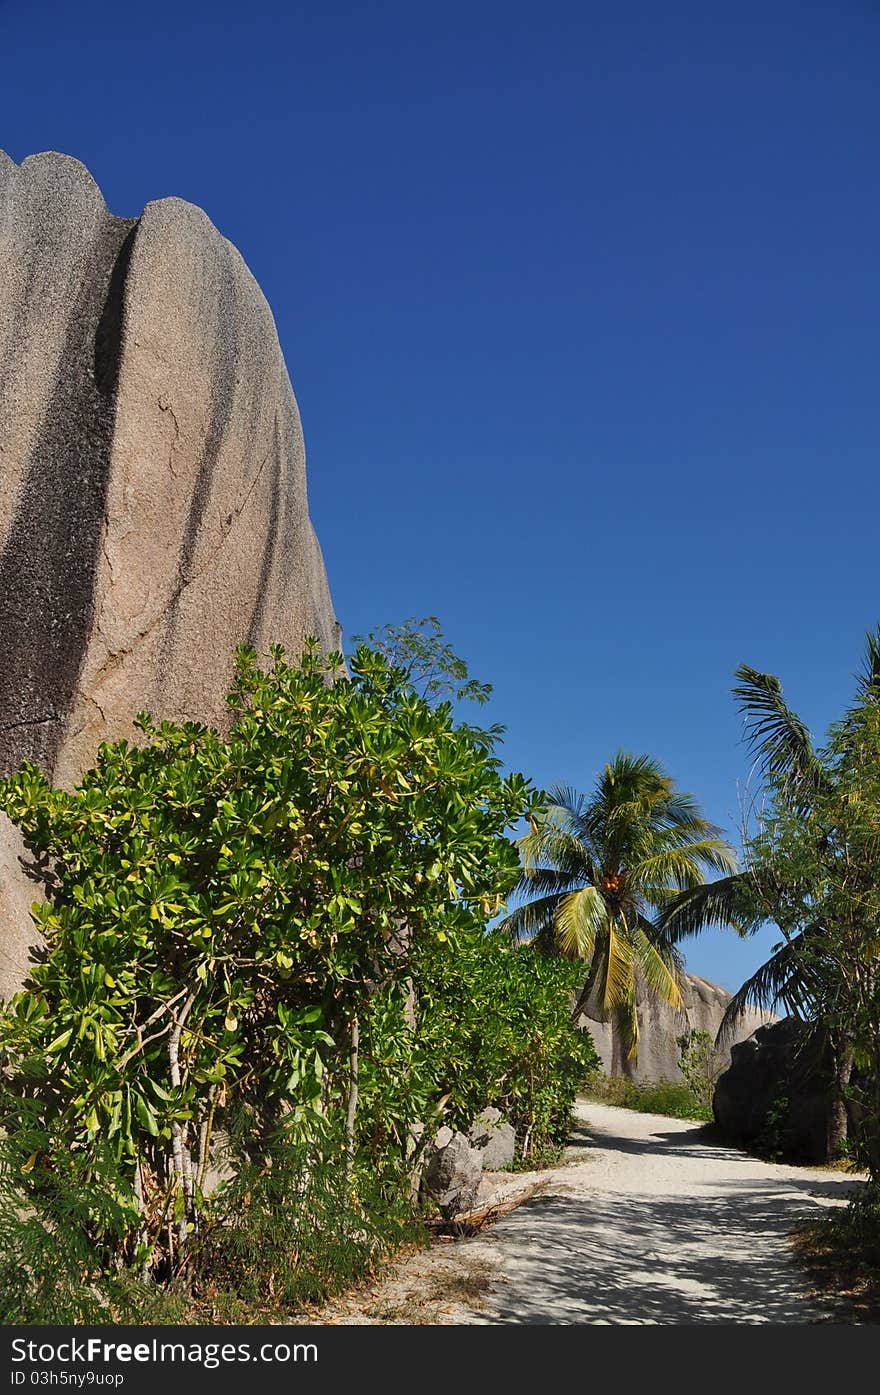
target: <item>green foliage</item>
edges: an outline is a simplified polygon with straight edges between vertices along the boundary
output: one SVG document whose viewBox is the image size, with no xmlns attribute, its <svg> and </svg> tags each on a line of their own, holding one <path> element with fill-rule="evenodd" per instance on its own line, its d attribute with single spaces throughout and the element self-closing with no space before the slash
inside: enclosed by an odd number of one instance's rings
<svg viewBox="0 0 880 1395">
<path fill-rule="evenodd" d="M 590 1082 L 587 1095 L 600 1102 L 641 1112 L 677 1118 L 707 1121 L 712 1118 L 711 1108 L 703 1105 L 687 1083 L 664 1080 L 639 1084 L 625 1076 L 595 1076 Z"/>
<path fill-rule="evenodd" d="M 259 1313 L 262 1320 L 283 1320 L 285 1314 L 338 1293 L 396 1247 L 417 1235 L 416 1214 L 409 1192 L 405 1167 L 398 1156 L 359 1151 L 350 1178 L 338 1164 L 347 1144 L 341 1128 L 328 1123 L 307 1141 L 279 1131 L 257 1163 L 248 1158 L 248 1122 L 243 1119 L 233 1131 L 234 1178 L 216 1199 L 216 1219 L 201 1242 L 198 1269 L 207 1277 L 200 1292 L 200 1306 L 215 1320 L 239 1322 L 249 1313 Z"/>
<path fill-rule="evenodd" d="M 875 1185 L 863 1185 L 856 1190 L 845 1208 L 829 1208 L 817 1223 L 816 1228 L 824 1242 L 833 1244 L 838 1253 L 846 1256 L 851 1267 L 870 1271 L 875 1294 L 880 1286 L 880 1191 Z"/>
<path fill-rule="evenodd" d="M 812 1286 L 826 1298 L 838 1301 L 839 1322 L 876 1324 L 880 1316 L 880 1193 L 876 1187 L 857 1183 L 846 1206 L 820 1208 L 819 1214 L 802 1222 L 793 1235 L 799 1258 L 810 1274 Z"/>
<path fill-rule="evenodd" d="M 38 1126 L 36 1103 L 12 1099 L 3 1086 L 3 1112 L 0 1121 L 0 1324 L 54 1324 L 174 1322 L 178 1317 L 175 1301 L 152 1285 L 144 1284 L 133 1270 L 119 1268 L 88 1239 L 97 1227 L 123 1237 L 130 1222 L 127 1207 L 118 1205 L 116 1168 L 97 1163 L 88 1171 L 72 1166 L 47 1175 L 36 1206 L 29 1174 L 21 1165 L 22 1148 L 9 1127 L 24 1126 L 30 1143 Z"/>
<path fill-rule="evenodd" d="M 433 705 L 438 701 L 449 697 L 459 700 L 470 700 L 482 704 L 488 701 L 493 687 L 471 677 L 466 662 L 456 654 L 444 638 L 439 620 L 435 615 L 420 618 L 412 617 L 400 624 L 388 624 L 364 636 L 353 636 L 353 643 L 367 646 L 381 655 L 390 666 L 404 671 L 407 683 L 426 701 Z"/>
<path fill-rule="evenodd" d="M 721 1065 L 711 1034 L 705 1030 L 692 1028 L 676 1037 L 676 1043 L 679 1049 L 679 1065 L 686 1085 L 690 1090 L 701 1110 L 706 1112 L 707 1118 L 711 1116 L 715 1084 L 721 1072 Z"/>
<path fill-rule="evenodd" d="M 577 968 L 563 960 L 547 958 L 527 948 L 512 947 L 503 931 L 473 938 L 454 955 L 428 951 L 420 969 L 419 1047 L 434 1077 L 436 1094 L 449 1099 L 447 1123 L 464 1129 L 484 1105 L 495 1105 L 515 1128 L 518 1155 L 525 1160 L 566 1141 L 575 1095 L 599 1063 L 591 1037 L 572 1026 L 570 1004 L 580 978 Z M 471 1006 L 466 1014 L 459 1009 L 464 1000 Z"/>
<path fill-rule="evenodd" d="M 831 1051 L 841 1092 L 854 1103 L 861 1124 L 850 1144 L 854 1160 L 868 1169 L 875 1183 L 880 1175 L 880 912 L 880 693 L 871 685 L 832 731 L 816 759 L 824 777 L 812 796 L 808 815 L 802 816 L 787 802 L 777 797 L 751 845 L 754 864 L 773 876 L 773 914 L 785 938 L 783 951 L 789 966 L 785 995 L 800 1014 L 820 1024 Z"/>
<path fill-rule="evenodd" d="M 493 691 L 492 685 L 480 681 L 471 676 L 466 662 L 456 654 L 444 637 L 440 623 L 435 615 L 419 618 L 411 617 L 399 624 L 388 624 L 369 633 L 366 637 L 354 636 L 353 642 L 367 645 L 379 653 L 393 667 L 403 674 L 407 683 L 432 707 L 442 701 L 488 703 Z M 463 730 L 490 749 L 504 733 L 504 727 L 496 724 L 486 729 L 463 723 Z"/>
<path fill-rule="evenodd" d="M 755 1139 L 753 1146 L 755 1152 L 771 1161 L 790 1160 L 792 1151 L 791 1136 L 791 1101 L 785 1088 L 780 1088 L 771 1101 L 764 1116 L 760 1132 Z"/>
<path fill-rule="evenodd" d="M 373 1000 L 365 1022 L 359 1118 L 361 1144 L 378 1157 L 388 1146 L 415 1157 L 419 1143 L 427 1142 L 441 1122 L 464 1131 L 487 1104 L 498 1108 L 515 1129 L 518 1157 L 530 1160 L 562 1143 L 568 1134 L 575 1094 L 599 1062 L 590 1036 L 573 1028 L 569 1008 L 578 973 L 569 964 L 512 947 L 503 934 L 478 930 L 455 945 L 427 945 L 413 960 L 410 984 L 388 984 Z"/>
<path fill-rule="evenodd" d="M 841 1151 L 847 1127 L 845 1100 L 853 1102 L 861 1124 L 849 1150 L 877 1181 L 880 1173 L 880 865 L 880 635 L 869 635 L 865 666 L 854 701 L 817 749 L 807 728 L 786 703 L 779 680 L 742 665 L 734 693 L 746 719 L 746 735 L 763 781 L 758 815 L 744 843 L 744 871 L 709 888 L 686 891 L 668 907 L 661 921 L 669 933 L 682 934 L 715 920 L 751 931 L 767 920 L 776 923 L 783 937 L 768 961 L 739 989 L 726 1010 L 722 1031 L 731 1028 L 748 1003 L 783 1010 L 813 1024 L 828 1050 L 832 1065 L 832 1108 L 828 1136 L 829 1157 Z"/>
<path fill-rule="evenodd" d="M 33 764 L 0 784 L 0 808 L 22 828 L 29 845 L 49 867 L 50 902 L 36 911 L 47 951 L 0 1024 L 0 1053 L 11 1100 L 39 1107 L 8 1134 L 31 1205 L 42 1205 L 58 1179 L 101 1176 L 113 1206 L 92 1206 L 80 1229 L 102 1263 L 112 1255 L 160 1276 L 182 1271 L 204 1224 L 205 1189 L 218 1123 L 232 1106 L 250 1109 L 257 1157 L 283 1117 L 289 1137 L 305 1141 L 346 1102 L 351 1027 L 384 983 L 406 981 L 411 959 L 425 947 L 465 942 L 497 907 L 517 876 L 516 852 L 504 834 L 531 803 L 526 780 L 501 775 L 483 743 L 455 725 L 449 704 L 429 705 L 381 655 L 361 647 L 350 663 L 351 681 L 343 681 L 341 656 L 325 659 L 311 643 L 296 665 L 276 646 L 269 670 L 260 669 L 253 649 L 238 652 L 228 737 L 204 726 L 137 719 L 144 744 L 107 743 L 75 792 L 55 791 Z"/>
</svg>

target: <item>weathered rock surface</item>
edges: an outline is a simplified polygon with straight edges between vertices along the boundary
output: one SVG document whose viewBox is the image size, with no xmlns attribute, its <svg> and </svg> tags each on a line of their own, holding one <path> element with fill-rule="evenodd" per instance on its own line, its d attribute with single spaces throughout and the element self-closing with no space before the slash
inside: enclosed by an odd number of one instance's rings
<svg viewBox="0 0 880 1395">
<path fill-rule="evenodd" d="M 447 1217 L 453 1217 L 472 1209 L 476 1203 L 482 1175 L 483 1159 L 480 1150 L 471 1146 L 466 1134 L 443 1127 L 436 1135 L 433 1148 L 424 1170 L 422 1184 L 424 1192 Z"/>
<path fill-rule="evenodd" d="M 831 1099 L 828 1069 L 806 1037 L 804 1023 L 790 1017 L 763 1027 L 732 1048 L 730 1066 L 717 1080 L 713 1101 L 714 1119 L 724 1137 L 733 1143 L 752 1144 L 759 1141 L 784 1160 L 794 1162 L 824 1162 L 828 1160 L 828 1127 Z"/>
<path fill-rule="evenodd" d="M 0 816 L 0 998 L 8 998 L 21 986 L 31 962 L 31 948 L 37 945 L 39 936 L 30 914 L 30 908 L 35 901 L 43 899 L 41 878 L 27 871 L 34 863 L 18 830 L 4 816 Z"/>
<path fill-rule="evenodd" d="M 675 1010 L 642 989 L 638 993 L 638 1011 L 640 1034 L 637 1062 L 634 1066 L 624 1061 L 619 1038 L 611 1023 L 602 1023 L 582 1014 L 579 1021 L 591 1034 L 605 1071 L 616 1075 L 627 1074 L 640 1083 L 662 1079 L 681 1081 L 677 1037 L 690 1029 L 707 1031 L 714 1040 L 732 994 L 698 976 L 686 973 L 682 977 L 683 1010 Z M 764 1023 L 775 1020 L 774 1015 L 749 1009 L 725 1045 L 717 1051 L 719 1069 L 725 1068 L 730 1059 L 730 1045 L 748 1036 Z"/>
<path fill-rule="evenodd" d="M 480 1151 L 483 1169 L 498 1170 L 508 1166 L 514 1161 L 515 1147 L 515 1132 L 511 1124 L 505 1120 L 500 1111 L 492 1105 L 479 1112 L 471 1125 L 468 1135 L 471 1145 Z"/>
<path fill-rule="evenodd" d="M 234 647 L 248 641 L 261 650 L 276 641 L 297 652 L 306 633 L 337 649 L 339 637 L 320 550 L 308 514 L 302 428 L 270 309 L 240 255 L 198 208 L 174 197 L 149 203 L 139 218 L 115 218 L 85 167 L 54 152 L 33 156 L 17 166 L 0 151 L 0 775 L 31 759 L 58 783 L 71 783 L 91 764 L 100 741 L 130 735 L 137 710 L 223 725 Z M 0 911 L 4 956 L 17 933 L 19 866 L 8 829 L 0 837 Z M 0 991 L 20 972 L 7 963 Z"/>
</svg>

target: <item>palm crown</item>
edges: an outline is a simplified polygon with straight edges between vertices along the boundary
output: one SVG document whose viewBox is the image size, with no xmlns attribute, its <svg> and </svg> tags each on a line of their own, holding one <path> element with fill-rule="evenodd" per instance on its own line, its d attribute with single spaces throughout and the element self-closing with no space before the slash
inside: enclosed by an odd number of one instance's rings
<svg viewBox="0 0 880 1395">
<path fill-rule="evenodd" d="M 787 705 L 779 679 L 745 664 L 738 666 L 733 694 L 745 722 L 745 738 L 765 787 L 775 793 L 779 806 L 808 821 L 817 800 L 834 792 L 834 772 L 822 759 L 803 720 Z M 714 924 L 729 926 L 747 936 L 767 920 L 774 920 L 785 891 L 784 874 L 765 856 L 742 871 L 701 886 L 687 888 L 667 903 L 659 918 L 660 931 L 676 939 Z M 825 929 L 818 919 L 786 937 L 764 964 L 742 985 L 729 1003 L 718 1032 L 719 1042 L 731 1033 L 750 1004 L 765 1010 L 778 1009 L 808 1020 L 814 1015 L 817 983 L 821 980 L 821 940 Z M 863 701 L 880 700 L 880 633 L 868 633 L 863 668 L 857 684 Z M 853 711 L 849 711 L 843 725 L 853 724 Z"/>
<path fill-rule="evenodd" d="M 593 1019 L 615 1022 L 628 1058 L 635 1061 L 638 1047 L 637 980 L 672 1006 L 681 1007 L 675 933 L 658 928 L 656 916 L 677 894 L 704 884 L 706 870 L 731 874 L 736 866 L 733 851 L 701 813 L 693 796 L 676 790 L 671 779 L 651 757 L 619 753 L 604 770 L 589 798 L 568 787 L 553 787 L 541 812 L 532 818 L 530 831 L 518 841 L 523 864 L 517 892 L 525 900 L 502 922 L 512 937 L 588 961 L 590 968 L 574 1011 L 576 1017 L 585 1007 Z"/>
</svg>

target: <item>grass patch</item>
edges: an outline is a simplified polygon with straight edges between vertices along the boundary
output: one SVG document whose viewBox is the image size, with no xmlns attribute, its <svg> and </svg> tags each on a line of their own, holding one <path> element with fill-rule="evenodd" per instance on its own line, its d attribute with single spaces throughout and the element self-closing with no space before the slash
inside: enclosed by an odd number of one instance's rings
<svg viewBox="0 0 880 1395">
<path fill-rule="evenodd" d="M 584 1091 L 584 1097 L 603 1103 L 642 1112 L 704 1122 L 712 1119 L 711 1109 L 701 1104 L 692 1090 L 685 1083 L 666 1080 L 638 1084 L 625 1077 L 601 1075 L 592 1078 Z"/>
</svg>

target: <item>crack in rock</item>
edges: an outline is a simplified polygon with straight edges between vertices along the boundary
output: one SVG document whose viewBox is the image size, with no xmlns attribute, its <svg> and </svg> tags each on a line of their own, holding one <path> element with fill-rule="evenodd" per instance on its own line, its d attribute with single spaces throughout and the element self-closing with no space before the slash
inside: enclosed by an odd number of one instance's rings
<svg viewBox="0 0 880 1395">
<path fill-rule="evenodd" d="M 0 724 L 0 731 L 8 731 L 19 728 L 44 725 L 48 725 L 54 722 L 58 722 L 62 720 L 61 714 L 53 713 L 43 717 L 28 718 Z"/>
</svg>

